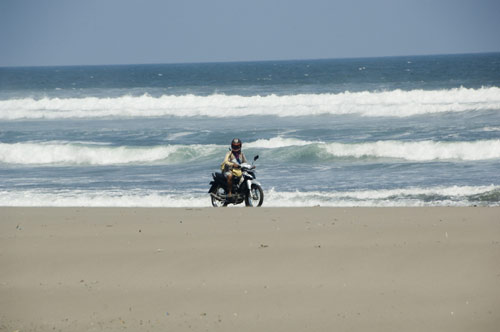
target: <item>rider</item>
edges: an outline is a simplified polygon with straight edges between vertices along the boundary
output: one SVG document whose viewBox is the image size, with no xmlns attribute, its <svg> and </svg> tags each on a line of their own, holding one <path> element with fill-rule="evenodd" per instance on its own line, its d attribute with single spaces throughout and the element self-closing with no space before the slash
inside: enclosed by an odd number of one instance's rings
<svg viewBox="0 0 500 332">
<path fill-rule="evenodd" d="M 240 169 L 240 165 L 247 162 L 246 158 L 241 151 L 242 143 L 240 139 L 234 138 L 231 143 L 231 150 L 227 153 L 223 162 L 221 166 L 223 170 L 224 175 L 227 180 L 227 197 L 232 197 L 232 187 L 233 177 L 241 177 L 242 173 Z"/>
</svg>

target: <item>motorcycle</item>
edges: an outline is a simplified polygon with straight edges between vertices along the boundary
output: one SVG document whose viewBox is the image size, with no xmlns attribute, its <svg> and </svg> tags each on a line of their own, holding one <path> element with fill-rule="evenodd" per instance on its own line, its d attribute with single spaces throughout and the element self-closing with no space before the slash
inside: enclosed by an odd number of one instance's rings
<svg viewBox="0 0 500 332">
<path fill-rule="evenodd" d="M 256 155 L 252 164 L 244 163 L 240 165 L 242 173 L 242 176 L 233 178 L 232 196 L 227 198 L 227 181 L 223 174 L 219 172 L 212 173 L 213 180 L 210 183 L 211 186 L 208 192 L 211 198 L 212 207 L 225 207 L 229 204 L 233 204 L 236 205 L 244 202 L 247 207 L 259 207 L 262 205 L 264 198 L 263 190 L 259 182 L 254 179 L 256 179 L 254 162 L 260 157 Z"/>
</svg>

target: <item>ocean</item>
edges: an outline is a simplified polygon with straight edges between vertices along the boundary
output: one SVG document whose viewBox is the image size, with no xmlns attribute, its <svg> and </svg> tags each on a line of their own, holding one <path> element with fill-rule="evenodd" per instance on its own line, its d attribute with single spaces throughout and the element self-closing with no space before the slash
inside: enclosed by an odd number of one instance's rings
<svg viewBox="0 0 500 332">
<path fill-rule="evenodd" d="M 0 68 L 0 206 L 109 206 L 132 207 L 210 207 L 208 190 L 212 172 L 217 172 L 233 137 L 243 140 L 243 151 L 249 159 L 258 154 L 257 177 L 264 189 L 264 207 L 285 206 L 500 206 L 500 53 L 482 54 L 228 63 Z"/>
</svg>

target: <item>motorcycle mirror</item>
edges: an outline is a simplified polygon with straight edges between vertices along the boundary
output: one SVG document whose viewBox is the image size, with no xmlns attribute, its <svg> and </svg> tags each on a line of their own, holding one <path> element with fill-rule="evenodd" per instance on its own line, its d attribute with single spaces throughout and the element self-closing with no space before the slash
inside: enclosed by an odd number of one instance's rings
<svg viewBox="0 0 500 332">
<path fill-rule="evenodd" d="M 255 155 L 257 156 L 254 156 L 254 161 L 256 161 L 259 157 L 259 155 Z"/>
</svg>

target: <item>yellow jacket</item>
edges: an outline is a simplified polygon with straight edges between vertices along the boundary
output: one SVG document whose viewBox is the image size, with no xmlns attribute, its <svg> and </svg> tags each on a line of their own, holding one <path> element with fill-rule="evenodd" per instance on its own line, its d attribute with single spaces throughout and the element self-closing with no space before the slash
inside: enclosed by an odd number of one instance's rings
<svg viewBox="0 0 500 332">
<path fill-rule="evenodd" d="M 234 164 L 238 164 L 247 163 L 247 160 L 244 154 L 241 151 L 239 160 L 235 157 L 232 151 L 229 151 L 226 155 L 224 160 L 221 165 L 221 170 L 224 172 L 228 171 L 232 171 L 233 175 L 239 177 L 243 174 L 239 168 L 234 168 Z"/>
</svg>

